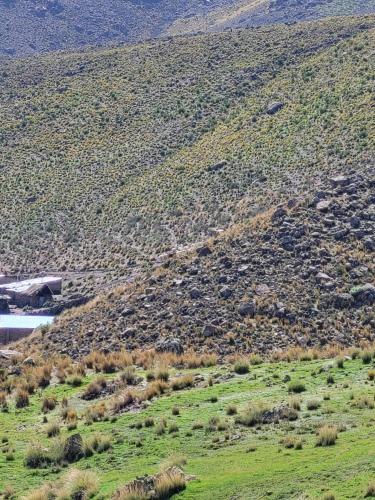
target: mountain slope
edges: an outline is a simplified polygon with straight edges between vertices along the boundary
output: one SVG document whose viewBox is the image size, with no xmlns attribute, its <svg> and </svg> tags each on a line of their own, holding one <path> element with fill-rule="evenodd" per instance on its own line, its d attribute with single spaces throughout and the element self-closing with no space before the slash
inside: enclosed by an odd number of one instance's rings
<svg viewBox="0 0 375 500">
<path fill-rule="evenodd" d="M 186 38 L 119 49 L 61 56 L 57 61 L 50 55 L 28 62 L 14 61 L 4 65 L 2 70 L 0 193 L 3 202 L 0 208 L 3 230 L 0 236 L 1 267 L 27 270 L 48 269 L 116 269 L 119 277 L 136 263 L 205 238 L 215 229 L 221 229 L 248 218 L 290 196 L 312 189 L 323 173 L 348 169 L 373 155 L 373 108 L 371 104 L 374 34 L 374 18 L 346 18 L 295 26 L 281 26 Z M 276 100 L 284 106 L 275 114 L 266 110 Z"/>
<path fill-rule="evenodd" d="M 308 199 L 290 198 L 286 204 L 259 216 L 243 226 L 231 228 L 228 232 L 181 256 L 170 259 L 147 275 L 141 276 L 131 285 L 121 287 L 85 306 L 62 316 L 52 328 L 23 341 L 16 347 L 25 352 L 35 349 L 52 353 L 57 352 L 79 357 L 95 349 L 109 351 L 122 349 L 151 348 L 180 352 L 187 348 L 224 355 L 248 352 L 267 352 L 294 347 L 319 347 L 332 344 L 352 347 L 375 339 L 375 177 L 374 163 L 359 164 L 347 175 L 335 176 Z"/>
<path fill-rule="evenodd" d="M 319 346 L 332 343 L 348 346 L 374 339 L 375 270 L 373 257 L 375 248 L 374 109 L 372 102 L 375 29 L 370 28 L 327 47 L 282 70 L 272 79 L 244 99 L 233 114 L 190 146 L 183 148 L 161 165 L 145 171 L 132 183 L 126 182 L 102 210 L 103 226 L 118 232 L 123 222 L 121 216 L 136 206 L 140 218 L 134 230 L 134 240 L 150 248 L 156 236 L 173 230 L 176 238 L 193 240 L 214 225 L 217 235 L 196 250 L 183 252 L 176 256 L 164 256 L 151 272 L 139 275 L 132 284 L 123 286 L 99 297 L 94 302 L 61 317 L 51 329 L 22 343 L 21 350 L 37 348 L 80 356 L 93 348 L 106 349 L 153 347 L 179 349 L 188 347 L 225 354 L 248 351 L 267 352 L 292 346 Z M 220 235 L 220 223 L 230 227 Z"/>
<path fill-rule="evenodd" d="M 179 33 L 192 33 L 202 30 L 215 30 L 243 24 L 256 25 L 278 22 L 286 22 L 335 15 L 366 14 L 375 11 L 375 0 L 364 0 L 357 2 L 350 0 L 316 0 L 312 1 L 278 0 L 190 0 L 186 1 L 156 0 L 103 0 L 99 1 L 87 0 L 74 1 L 68 0 L 0 0 L 0 53 L 9 56 L 18 56 L 53 50 L 78 48 L 82 46 L 124 42 L 141 40 L 150 37 Z"/>
</svg>

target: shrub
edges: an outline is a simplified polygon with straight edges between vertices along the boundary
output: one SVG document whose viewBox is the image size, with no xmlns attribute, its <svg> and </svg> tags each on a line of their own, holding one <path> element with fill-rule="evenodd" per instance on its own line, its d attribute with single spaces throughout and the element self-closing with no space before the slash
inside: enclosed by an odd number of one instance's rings
<svg viewBox="0 0 375 500">
<path fill-rule="evenodd" d="M 38 442 L 35 442 L 30 444 L 26 450 L 25 457 L 24 461 L 26 466 L 30 468 L 38 468 L 45 467 L 51 463 L 51 459 L 46 448 L 42 446 L 42 444 Z"/>
<path fill-rule="evenodd" d="M 373 359 L 373 354 L 371 351 L 367 350 L 364 351 L 362 351 L 361 356 L 361 357 L 363 364 L 367 364 L 371 363 L 372 357 Z"/>
<path fill-rule="evenodd" d="M 289 383 L 288 390 L 289 393 L 301 393 L 305 391 L 306 389 L 305 385 L 301 382 L 297 381 L 293 381 Z"/>
<path fill-rule="evenodd" d="M 161 500 L 171 498 L 175 494 L 185 489 L 186 485 L 186 480 L 184 474 L 179 469 L 174 467 L 175 468 L 168 469 L 158 475 L 155 481 L 155 493 L 157 498 Z"/>
<path fill-rule="evenodd" d="M 365 493 L 365 497 L 375 497 L 375 481 L 371 481 L 367 486 L 367 488 Z"/>
<path fill-rule="evenodd" d="M 327 384 L 330 385 L 334 384 L 335 380 L 334 382 L 334 378 L 333 375 L 328 375 L 327 380 Z"/>
<path fill-rule="evenodd" d="M 161 463 L 160 468 L 161 471 L 168 469 L 172 467 L 182 467 L 187 464 L 187 459 L 185 455 L 179 453 L 175 453 L 171 455 Z"/>
<path fill-rule="evenodd" d="M 160 369 L 156 374 L 156 379 L 161 380 L 165 382 L 167 382 L 169 379 L 169 373 L 167 369 Z"/>
<path fill-rule="evenodd" d="M 196 422 L 194 422 L 192 426 L 192 430 L 204 429 L 202 428 L 204 428 L 204 424 L 202 422 L 198 421 Z"/>
<path fill-rule="evenodd" d="M 361 409 L 373 409 L 374 407 L 374 400 L 368 396 L 366 395 L 359 397 L 354 403 L 354 407 L 355 406 Z"/>
<path fill-rule="evenodd" d="M 0 407 L 2 411 L 6 411 L 8 409 L 7 396 L 6 392 L 0 391 Z"/>
<path fill-rule="evenodd" d="M 180 411 L 178 407 L 176 406 L 175 405 L 172 409 L 172 415 L 176 416 L 180 414 Z"/>
<path fill-rule="evenodd" d="M 226 414 L 229 415 L 233 415 L 237 414 L 237 407 L 234 405 L 229 405 L 226 410 Z"/>
<path fill-rule="evenodd" d="M 98 490 L 99 485 L 97 476 L 94 472 L 87 470 L 83 470 L 71 469 L 64 477 L 62 483 L 64 485 L 58 493 L 57 497 L 62 499 L 64 498 L 85 500 L 91 498 Z"/>
<path fill-rule="evenodd" d="M 245 374 L 249 373 L 249 365 L 247 362 L 243 361 L 239 361 L 235 363 L 234 368 L 235 373 L 242 375 Z"/>
<path fill-rule="evenodd" d="M 110 449 L 111 447 L 111 438 L 107 435 L 106 435 L 99 433 L 95 433 L 95 434 L 91 436 L 84 442 L 84 446 L 85 452 L 89 449 L 93 450 L 99 453 L 101 453 Z"/>
<path fill-rule="evenodd" d="M 120 376 L 121 380 L 128 385 L 135 385 L 137 382 L 137 377 L 135 372 L 135 368 L 131 366 L 124 368 L 124 370 Z"/>
<path fill-rule="evenodd" d="M 56 408 L 57 402 L 57 401 L 55 397 L 53 396 L 47 396 L 49 397 L 44 397 L 42 403 L 42 408 L 41 408 L 44 413 L 48 413 L 46 412 L 51 411 Z"/>
<path fill-rule="evenodd" d="M 23 408 L 28 406 L 29 404 L 29 397 L 28 392 L 22 389 L 18 389 L 15 396 L 15 402 L 16 408 Z"/>
<path fill-rule="evenodd" d="M 214 403 L 218 402 L 218 398 L 215 394 L 214 396 L 211 396 L 210 401 L 212 403 Z"/>
<path fill-rule="evenodd" d="M 300 411 L 301 409 L 301 402 L 299 398 L 295 397 L 291 397 L 289 400 L 289 407 L 297 411 Z"/>
<path fill-rule="evenodd" d="M 193 387 L 194 383 L 194 379 L 192 375 L 188 374 L 181 377 L 176 378 L 171 381 L 171 386 L 173 390 L 180 390 L 184 389 L 188 387 Z"/>
<path fill-rule="evenodd" d="M 106 388 L 107 384 L 106 378 L 102 377 L 98 377 L 97 379 L 93 381 L 89 384 L 88 385 L 83 393 L 82 398 L 86 400 L 90 400 L 98 398 L 101 394 L 102 390 Z"/>
<path fill-rule="evenodd" d="M 69 385 L 73 387 L 78 387 L 82 385 L 82 378 L 78 375 L 73 375 L 67 379 L 66 382 Z"/>
<path fill-rule="evenodd" d="M 321 427 L 318 432 L 318 437 L 316 445 L 325 447 L 326 446 L 330 446 L 334 445 L 337 439 L 338 433 L 337 426 L 326 425 L 322 427 Z"/>
<path fill-rule="evenodd" d="M 52 437 L 58 436 L 60 432 L 60 428 L 59 425 L 55 422 L 50 424 L 49 424 L 46 430 L 47 435 L 49 438 Z"/>
<path fill-rule="evenodd" d="M 249 363 L 254 366 L 259 365 L 263 363 L 263 359 L 257 354 L 251 354 L 249 357 Z"/>
<path fill-rule="evenodd" d="M 341 358 L 337 358 L 336 362 L 337 366 L 339 369 L 343 369 L 344 367 L 344 358 L 340 357 Z"/>
<path fill-rule="evenodd" d="M 368 373 L 368 378 L 370 381 L 374 381 L 375 379 L 375 370 L 373 369 L 371 370 L 369 370 Z"/>
<path fill-rule="evenodd" d="M 152 417 L 148 417 L 146 418 L 144 423 L 145 427 L 149 427 L 147 428 L 154 426 L 154 419 Z"/>
<path fill-rule="evenodd" d="M 318 410 L 316 409 L 320 408 L 321 404 L 318 400 L 311 400 L 307 402 L 307 409 L 311 411 L 314 410 Z"/>
<path fill-rule="evenodd" d="M 248 427 L 254 426 L 262 423 L 264 413 L 268 410 L 261 406 L 249 406 L 244 413 L 236 417 L 235 422 L 244 425 Z"/>
<path fill-rule="evenodd" d="M 179 431 L 179 429 L 177 425 L 178 424 L 172 423 L 171 423 L 168 429 L 168 431 L 171 435 L 171 433 L 175 433 Z"/>
</svg>

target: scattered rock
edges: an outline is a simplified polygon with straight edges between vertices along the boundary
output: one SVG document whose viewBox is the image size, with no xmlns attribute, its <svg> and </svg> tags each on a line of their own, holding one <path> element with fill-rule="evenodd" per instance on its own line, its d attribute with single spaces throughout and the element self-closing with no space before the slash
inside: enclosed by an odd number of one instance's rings
<svg viewBox="0 0 375 500">
<path fill-rule="evenodd" d="M 83 441 L 81 435 L 77 433 L 72 435 L 68 437 L 65 443 L 64 450 L 64 459 L 70 463 L 75 462 L 82 458 L 83 458 L 84 454 L 83 449 Z"/>
<path fill-rule="evenodd" d="M 267 108 L 266 113 L 269 115 L 274 115 L 284 107 L 284 103 L 280 101 L 276 101 L 271 103 L 270 103 Z"/>
<path fill-rule="evenodd" d="M 181 342 L 178 338 L 170 338 L 166 339 L 162 339 L 158 341 L 155 345 L 155 348 L 157 352 L 171 352 L 175 354 L 179 355 L 183 354 L 184 350 L 183 346 Z"/>
</svg>

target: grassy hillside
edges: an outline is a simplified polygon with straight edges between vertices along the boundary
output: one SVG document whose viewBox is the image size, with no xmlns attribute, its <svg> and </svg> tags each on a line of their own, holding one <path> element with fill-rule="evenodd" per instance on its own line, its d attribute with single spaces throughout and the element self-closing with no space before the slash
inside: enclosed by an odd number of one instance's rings
<svg viewBox="0 0 375 500">
<path fill-rule="evenodd" d="M 261 499 L 266 494 L 271 499 L 290 498 L 329 499 L 364 498 L 373 492 L 374 384 L 373 351 L 351 351 L 335 359 L 318 359 L 313 352 L 290 352 L 283 360 L 270 363 L 254 357 L 218 366 L 201 366 L 215 364 L 214 359 L 206 357 L 199 360 L 193 356 L 182 358 L 164 357 L 119 355 L 115 357 L 91 356 L 78 365 L 72 365 L 69 360 L 33 367 L 21 365 L 19 375 L 2 373 L 2 386 L 9 387 L 1 416 L 0 490 L 9 498 L 47 498 L 47 486 L 38 495 L 29 493 L 44 484 L 69 493 L 66 498 L 74 498 L 74 488 L 91 486 L 95 499 L 112 498 L 115 490 L 143 474 L 154 474 L 173 465 L 181 467 L 190 478 L 182 492 L 172 498 L 191 499 L 226 498 Z M 68 465 L 64 459 L 63 443 L 71 436 L 79 434 L 83 439 L 85 456 L 80 458 L 78 446 Z M 20 396 L 20 386 L 29 387 L 43 385 L 29 396 L 28 404 Z M 70 468 L 86 471 L 85 481 L 72 481 Z M 100 380 L 103 393 L 94 394 L 95 380 Z M 36 465 L 40 457 L 50 457 L 50 463 Z M 133 394 L 133 403 L 124 404 L 125 394 Z M 155 392 L 156 388 L 163 388 L 164 394 Z M 27 406 L 15 408 L 21 401 Z M 53 430 L 58 436 L 47 437 Z M 160 379 L 151 381 L 152 374 Z M 89 393 L 93 399 L 84 399 Z M 125 496 L 119 498 L 145 498 Z"/>
<path fill-rule="evenodd" d="M 167 33 L 172 35 L 202 31 L 211 31 L 220 30 L 236 26 L 244 26 L 249 25 L 253 26 L 283 22 L 287 23 L 310 19 L 316 19 L 329 16 L 337 16 L 375 13 L 375 0 L 367 0 L 361 3 L 350 0 L 335 0 L 331 1 L 321 0 L 298 0 L 240 0 L 231 5 L 216 8 L 204 14 L 199 13 L 188 18 L 179 18 L 167 28 Z"/>
<path fill-rule="evenodd" d="M 276 22 L 290 22 L 335 15 L 367 14 L 375 12 L 375 0 L 363 0 L 357 3 L 350 0 L 319 0 L 315 1 L 275 0 L 185 0 L 148 0 L 144 1 L 128 0 L 82 0 L 74 2 L 70 0 L 0 0 L 0 55 L 9 56 L 18 56 L 62 49 L 70 49 L 89 45 L 94 46 L 114 43 L 134 41 L 171 34 L 191 33 L 221 29 L 231 26 L 268 24 Z"/>
<path fill-rule="evenodd" d="M 373 155 L 373 108 L 370 104 L 373 71 L 374 21 L 370 18 L 337 19 L 301 25 L 240 30 L 229 33 L 192 37 L 105 51 L 39 57 L 28 61 L 14 61 L 3 65 L 1 75 L 0 187 L 2 231 L 0 237 L 0 260 L 2 267 L 27 270 L 46 269 L 117 269 L 118 276 L 138 262 L 207 237 L 213 228 L 221 229 L 250 217 L 284 199 L 310 190 L 322 174 L 356 168 Z M 266 111 L 274 101 L 280 101 L 284 107 L 273 116 Z"/>
<path fill-rule="evenodd" d="M 341 176 L 319 186 L 319 190 L 306 199 L 292 198 L 283 206 L 259 215 L 247 223 L 235 226 L 193 250 L 169 259 L 149 273 L 138 275 L 132 284 L 124 285 L 98 297 L 91 303 L 63 315 L 47 330 L 40 331 L 20 343 L 21 351 L 35 350 L 64 353 L 76 358 L 88 353 L 93 349 L 108 350 L 146 348 L 177 349 L 179 353 L 188 348 L 203 352 L 215 352 L 221 356 L 241 352 L 267 353 L 293 346 L 356 345 L 375 339 L 375 270 L 374 163 L 367 165 L 356 164 L 350 176 Z"/>
</svg>

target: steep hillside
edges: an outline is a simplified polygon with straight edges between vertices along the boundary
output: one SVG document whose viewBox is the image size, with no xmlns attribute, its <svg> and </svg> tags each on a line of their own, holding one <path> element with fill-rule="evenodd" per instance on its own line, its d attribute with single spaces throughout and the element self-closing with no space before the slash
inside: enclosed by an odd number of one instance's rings
<svg viewBox="0 0 375 500">
<path fill-rule="evenodd" d="M 3 65 L 1 75 L 0 187 L 2 231 L 0 235 L 0 261 L 2 267 L 27 270 L 68 269 L 114 269 L 118 279 L 135 264 L 203 239 L 214 232 L 251 217 L 287 198 L 311 190 L 324 173 L 349 170 L 372 157 L 374 149 L 372 92 L 373 82 L 374 18 L 337 19 L 294 26 L 265 27 L 204 36 L 198 36 L 125 48 L 79 54 L 40 57 L 27 62 L 13 61 Z"/>
<path fill-rule="evenodd" d="M 308 199 L 291 198 L 285 205 L 256 217 L 248 224 L 234 228 L 185 255 L 168 260 L 148 275 L 141 277 L 134 283 L 118 289 L 73 312 L 62 316 L 49 331 L 40 333 L 21 343 L 20 348 L 24 353 L 34 349 L 68 354 L 78 358 L 94 349 L 109 351 L 121 349 L 152 348 L 182 352 L 187 348 L 224 355 L 248 352 L 266 353 L 292 347 L 319 347 L 331 344 L 347 346 L 358 345 L 375 339 L 375 171 L 373 163 L 357 164 L 347 176 L 335 176 Z"/>
<path fill-rule="evenodd" d="M 147 0 L 78 0 L 0 0 L 0 53 L 10 57 L 61 49 L 70 49 L 83 46 L 134 41 L 171 34 L 216 30 L 231 26 L 269 24 L 275 22 L 287 22 L 336 15 L 364 14 L 375 12 L 375 0 L 364 0 L 357 2 L 350 0 L 305 0 L 301 1 L 289 0 Z"/>
<path fill-rule="evenodd" d="M 336 16 L 375 13 L 375 0 L 369 0 L 358 2 L 350 0 L 240 0 L 233 4 L 211 10 L 203 15 L 199 13 L 188 18 L 179 18 L 168 28 L 166 32 L 173 35 L 201 31 L 210 31 L 221 30 L 235 26 L 257 26 L 267 24 L 283 22 L 287 23 L 310 19 L 316 19 L 329 16 Z"/>
</svg>

